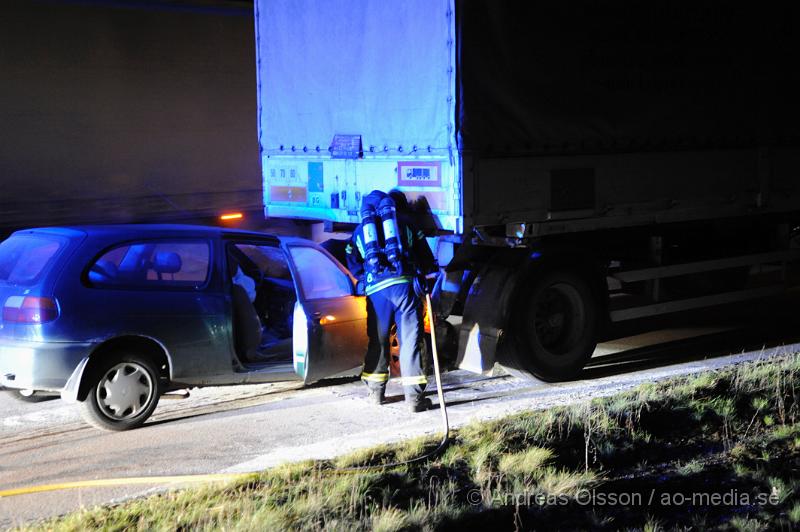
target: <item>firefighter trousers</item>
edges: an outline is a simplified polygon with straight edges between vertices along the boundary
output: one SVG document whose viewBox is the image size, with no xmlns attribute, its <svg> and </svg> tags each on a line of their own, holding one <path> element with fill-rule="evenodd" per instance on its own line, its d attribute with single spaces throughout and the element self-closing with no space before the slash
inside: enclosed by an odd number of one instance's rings
<svg viewBox="0 0 800 532">
<path fill-rule="evenodd" d="M 369 342 L 361 377 L 371 389 L 384 389 L 389 377 L 390 331 L 392 323 L 396 323 L 400 352 L 401 383 L 403 387 L 406 400 L 415 401 L 419 399 L 424 391 L 427 383 L 426 372 L 428 366 L 425 354 L 423 314 L 422 305 L 411 281 L 386 287 L 367 297 L 367 322 Z"/>
</svg>

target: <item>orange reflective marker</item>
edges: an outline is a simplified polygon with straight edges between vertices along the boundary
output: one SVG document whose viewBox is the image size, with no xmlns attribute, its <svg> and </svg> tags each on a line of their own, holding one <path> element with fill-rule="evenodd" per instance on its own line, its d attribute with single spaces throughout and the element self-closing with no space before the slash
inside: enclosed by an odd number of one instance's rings
<svg viewBox="0 0 800 532">
<path fill-rule="evenodd" d="M 243 218 L 243 214 L 239 212 L 235 213 L 230 213 L 222 214 L 219 218 L 223 221 L 236 220 L 241 219 Z"/>
</svg>

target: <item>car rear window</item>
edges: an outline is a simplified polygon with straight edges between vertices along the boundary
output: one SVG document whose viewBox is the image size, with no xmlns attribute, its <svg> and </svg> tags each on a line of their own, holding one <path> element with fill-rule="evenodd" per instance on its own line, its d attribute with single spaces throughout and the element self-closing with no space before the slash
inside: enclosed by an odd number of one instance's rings
<svg viewBox="0 0 800 532">
<path fill-rule="evenodd" d="M 138 288 L 175 287 L 198 288 L 206 284 L 210 270 L 210 245 L 204 241 L 143 241 L 118 246 L 109 250 L 91 264 L 88 273 L 88 280 L 94 286 Z"/>
<path fill-rule="evenodd" d="M 21 235 L 13 235 L 8 239 L 0 243 L 0 282 L 18 285 L 34 285 L 39 281 L 55 260 L 59 253 L 66 243 L 65 239 L 53 235 L 35 234 L 25 234 Z"/>
</svg>

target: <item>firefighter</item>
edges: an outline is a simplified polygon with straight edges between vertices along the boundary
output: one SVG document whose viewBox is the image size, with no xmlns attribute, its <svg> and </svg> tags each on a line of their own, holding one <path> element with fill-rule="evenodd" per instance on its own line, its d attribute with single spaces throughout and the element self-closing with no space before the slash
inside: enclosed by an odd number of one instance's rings
<svg viewBox="0 0 800 532">
<path fill-rule="evenodd" d="M 415 228 L 409 220 L 408 202 L 404 194 L 396 189 L 386 194 L 380 191 L 372 191 L 362 202 L 361 219 L 346 250 L 348 266 L 364 288 L 367 298 L 367 324 L 369 341 L 361 377 L 367 386 L 369 400 L 377 405 L 384 402 L 386 384 L 389 378 L 390 331 L 392 323 L 396 323 L 400 352 L 401 381 L 408 409 L 412 412 L 420 412 L 431 407 L 431 401 L 423 395 L 427 382 L 427 361 L 424 356 L 424 342 L 423 307 L 420 299 L 425 275 L 435 270 L 434 258 L 423 233 Z"/>
</svg>

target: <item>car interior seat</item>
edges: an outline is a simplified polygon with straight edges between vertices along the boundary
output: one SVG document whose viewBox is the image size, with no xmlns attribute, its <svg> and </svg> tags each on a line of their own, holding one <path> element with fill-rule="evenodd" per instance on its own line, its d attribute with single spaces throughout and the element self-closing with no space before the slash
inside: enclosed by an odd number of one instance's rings
<svg viewBox="0 0 800 532">
<path fill-rule="evenodd" d="M 261 322 L 255 309 L 249 298 L 245 289 L 233 283 L 232 290 L 233 316 L 233 326 L 234 342 L 237 354 L 245 361 L 255 361 L 258 357 L 258 349 L 261 339 L 262 330 L 261 327 Z"/>
<path fill-rule="evenodd" d="M 182 267 L 182 261 L 180 255 L 174 252 L 157 252 L 154 257 L 152 268 L 157 274 L 159 280 L 162 280 L 163 274 L 173 274 L 180 272 Z"/>
<path fill-rule="evenodd" d="M 100 259 L 92 266 L 88 274 L 88 278 L 90 282 L 97 283 L 109 282 L 117 278 L 118 272 L 117 266 L 114 263 L 107 259 Z"/>
</svg>

